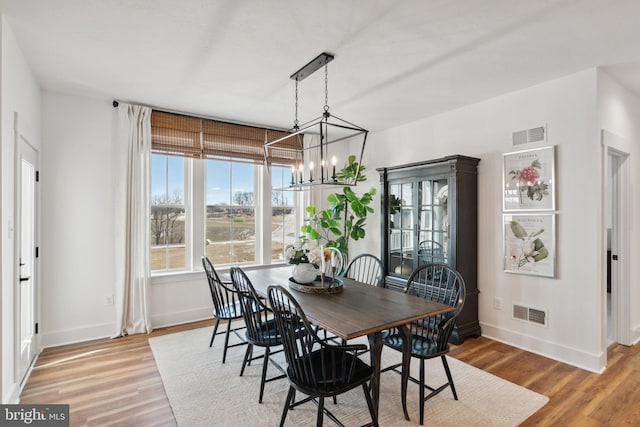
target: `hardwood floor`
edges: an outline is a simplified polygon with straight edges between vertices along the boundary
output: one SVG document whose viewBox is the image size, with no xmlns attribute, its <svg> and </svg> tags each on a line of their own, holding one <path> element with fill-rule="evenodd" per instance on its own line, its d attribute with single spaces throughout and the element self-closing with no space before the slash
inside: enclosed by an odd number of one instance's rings
<svg viewBox="0 0 640 427">
<path fill-rule="evenodd" d="M 172 426 L 176 424 L 149 346 L 147 335 L 136 335 L 117 339 L 107 339 L 46 349 L 42 352 L 21 394 L 21 403 L 50 404 L 70 404 L 70 425 L 78 426 Z M 640 425 L 640 352 L 640 344 L 633 347 L 614 345 L 609 350 L 609 367 L 601 376 L 485 338 L 467 339 L 461 346 L 452 346 L 451 356 L 505 379 L 550 397 L 549 403 L 521 425 L 524 426 L 607 426 Z M 155 330 L 150 337 L 211 325 L 211 320 Z"/>
</svg>

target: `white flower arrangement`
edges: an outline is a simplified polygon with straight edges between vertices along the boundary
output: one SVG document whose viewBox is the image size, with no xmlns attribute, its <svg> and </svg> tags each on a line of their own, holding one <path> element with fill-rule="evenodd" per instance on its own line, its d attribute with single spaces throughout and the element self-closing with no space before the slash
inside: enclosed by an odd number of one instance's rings
<svg viewBox="0 0 640 427">
<path fill-rule="evenodd" d="M 317 269 L 322 263 L 323 249 L 316 241 L 308 239 L 307 237 L 302 236 L 297 238 L 293 245 L 290 245 L 286 247 L 284 255 L 286 261 L 290 264 L 308 263 L 313 264 Z"/>
</svg>

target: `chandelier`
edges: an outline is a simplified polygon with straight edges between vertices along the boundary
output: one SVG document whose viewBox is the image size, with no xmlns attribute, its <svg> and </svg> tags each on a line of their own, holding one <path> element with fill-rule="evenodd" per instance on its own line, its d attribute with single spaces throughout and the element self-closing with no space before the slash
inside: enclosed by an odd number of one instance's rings
<svg viewBox="0 0 640 427">
<path fill-rule="evenodd" d="M 360 167 L 368 132 L 367 130 L 330 113 L 328 102 L 328 63 L 334 59 L 334 55 L 322 53 L 290 76 L 295 82 L 295 116 L 293 127 L 287 131 L 285 135 L 265 142 L 263 146 L 266 165 L 287 164 L 291 166 L 291 178 L 289 186 L 282 189 L 308 189 L 319 185 L 342 186 L 355 186 L 360 176 Z M 298 120 L 298 83 L 322 67 L 325 71 L 325 102 L 320 116 L 301 125 Z M 342 166 L 338 166 L 338 173 L 336 169 L 337 164 L 356 166 L 349 174 L 341 173 Z M 350 147 L 355 147 L 356 154 L 349 154 L 346 150 Z"/>
</svg>

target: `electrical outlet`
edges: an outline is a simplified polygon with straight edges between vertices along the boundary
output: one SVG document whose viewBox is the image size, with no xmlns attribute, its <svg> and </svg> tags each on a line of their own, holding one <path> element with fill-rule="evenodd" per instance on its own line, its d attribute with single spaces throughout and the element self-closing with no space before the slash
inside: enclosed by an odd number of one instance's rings
<svg viewBox="0 0 640 427">
<path fill-rule="evenodd" d="M 109 294 L 105 294 L 107 295 L 104 295 L 104 305 L 112 305 L 114 304 L 113 295 Z"/>
<path fill-rule="evenodd" d="M 494 309 L 497 310 L 502 310 L 503 308 L 503 299 L 499 297 L 494 297 Z"/>
</svg>

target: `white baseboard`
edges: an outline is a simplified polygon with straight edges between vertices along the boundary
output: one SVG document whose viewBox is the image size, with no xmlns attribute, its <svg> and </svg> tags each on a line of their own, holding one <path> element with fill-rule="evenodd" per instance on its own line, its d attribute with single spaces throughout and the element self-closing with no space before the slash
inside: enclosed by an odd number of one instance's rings
<svg viewBox="0 0 640 427">
<path fill-rule="evenodd" d="M 638 344 L 636 343 L 640 342 L 640 325 L 633 328 L 632 327 L 631 336 L 631 341 L 633 345 Z"/>
<path fill-rule="evenodd" d="M 213 318 L 212 312 L 212 308 L 198 308 L 200 309 L 195 309 L 177 312 L 156 314 L 151 316 L 151 323 L 153 328 L 157 328 L 170 326 L 203 320 Z"/>
<path fill-rule="evenodd" d="M 41 342 L 42 348 L 53 347 L 104 338 L 108 338 L 114 336 L 116 332 L 116 322 L 79 328 L 50 332 L 41 333 Z M 151 323 L 153 328 L 157 328 L 176 325 L 186 323 L 212 318 L 212 312 L 211 308 L 201 308 L 186 311 L 157 314 L 151 316 Z"/>
<path fill-rule="evenodd" d="M 6 401 L 1 402 L 4 404 L 19 404 L 19 398 L 22 390 L 22 386 L 18 383 L 14 383 L 11 387 L 11 389 L 8 394 L 7 397 Z"/>
<path fill-rule="evenodd" d="M 606 354 L 595 354 L 589 353 L 573 348 L 550 342 L 509 330 L 501 328 L 481 322 L 482 335 L 486 337 L 530 352 L 596 373 L 602 373 L 606 366 Z"/>
<path fill-rule="evenodd" d="M 52 347 L 88 341 L 91 340 L 110 337 L 114 335 L 116 331 L 116 324 L 115 323 L 108 323 L 66 330 L 41 333 L 41 341 L 42 348 Z"/>
</svg>

